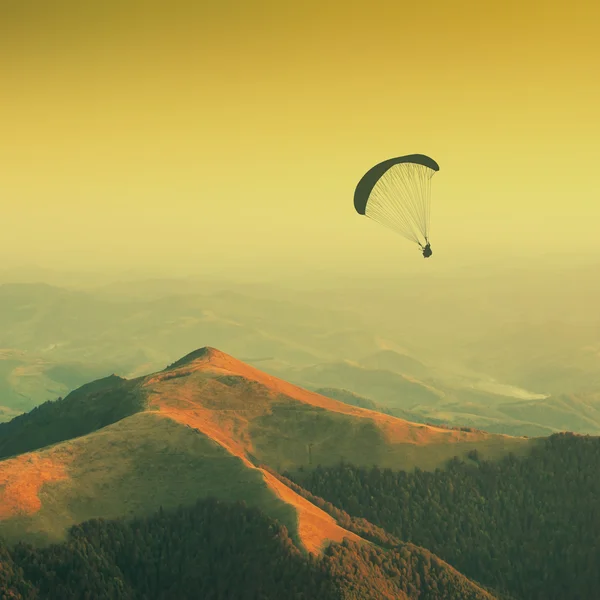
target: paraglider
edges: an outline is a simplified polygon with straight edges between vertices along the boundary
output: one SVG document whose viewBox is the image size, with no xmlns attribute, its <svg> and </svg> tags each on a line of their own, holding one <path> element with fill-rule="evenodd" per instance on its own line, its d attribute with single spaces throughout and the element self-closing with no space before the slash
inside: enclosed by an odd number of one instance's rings
<svg viewBox="0 0 600 600">
<path fill-rule="evenodd" d="M 354 194 L 354 205 L 357 212 L 393 230 L 407 239 L 416 243 L 421 250 L 424 258 L 432 256 L 431 245 L 429 239 L 431 178 L 439 169 L 439 165 L 430 157 L 420 154 L 414 154 L 386 160 L 372 167 L 359 181 Z"/>
</svg>

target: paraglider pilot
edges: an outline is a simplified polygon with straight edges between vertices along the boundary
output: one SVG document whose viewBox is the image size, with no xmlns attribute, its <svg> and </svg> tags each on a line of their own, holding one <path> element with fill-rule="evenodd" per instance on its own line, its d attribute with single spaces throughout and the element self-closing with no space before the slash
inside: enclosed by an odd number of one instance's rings
<svg viewBox="0 0 600 600">
<path fill-rule="evenodd" d="M 432 257 L 431 246 L 428 239 L 429 231 L 429 210 L 430 204 L 429 195 L 431 178 L 439 169 L 437 162 L 430 157 L 422 154 L 414 154 L 387 159 L 379 163 L 367 171 L 358 182 L 354 194 L 354 207 L 356 212 L 392 229 L 405 238 L 417 244 L 424 258 Z"/>
</svg>

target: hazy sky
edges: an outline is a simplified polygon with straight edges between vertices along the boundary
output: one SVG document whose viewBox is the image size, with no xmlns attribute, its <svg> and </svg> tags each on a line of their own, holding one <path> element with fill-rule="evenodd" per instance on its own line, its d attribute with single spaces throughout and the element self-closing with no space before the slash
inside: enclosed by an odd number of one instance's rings
<svg viewBox="0 0 600 600">
<path fill-rule="evenodd" d="M 247 269 L 268 273 L 297 267 L 394 269 L 406 264 L 438 271 L 468 261 L 472 247 L 482 261 L 503 254 L 529 256 L 567 251 L 600 253 L 600 76 L 600 2 L 433 0 L 258 2 L 111 1 L 31 2 L 24 0 L 0 0 L 0 259 L 5 266 L 29 263 L 53 267 L 183 265 L 200 270 L 208 264 L 234 272 Z M 442 168 L 432 181 L 432 260 L 424 261 L 408 241 L 354 213 L 352 199 L 355 183 L 370 166 L 388 157 L 417 152 L 433 156 Z"/>
</svg>

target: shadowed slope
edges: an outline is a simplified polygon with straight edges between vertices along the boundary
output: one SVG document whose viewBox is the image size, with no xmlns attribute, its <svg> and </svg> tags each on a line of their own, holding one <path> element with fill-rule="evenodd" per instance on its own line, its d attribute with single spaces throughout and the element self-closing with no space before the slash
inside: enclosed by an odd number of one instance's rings
<svg viewBox="0 0 600 600">
<path fill-rule="evenodd" d="M 9 422 L 0 424 L 0 458 L 34 450 L 95 431 L 143 409 L 143 402 L 137 380 L 125 380 L 115 375 L 89 383 L 72 392 L 66 398 L 44 403 L 26 414 L 20 415 Z"/>
</svg>

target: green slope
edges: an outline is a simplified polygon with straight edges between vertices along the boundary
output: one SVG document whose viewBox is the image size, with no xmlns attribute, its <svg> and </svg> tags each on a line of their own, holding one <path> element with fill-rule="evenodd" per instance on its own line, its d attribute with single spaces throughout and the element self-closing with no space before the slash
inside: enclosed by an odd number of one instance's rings
<svg viewBox="0 0 600 600">
<path fill-rule="evenodd" d="M 139 413 L 88 435 L 18 458 L 0 461 L 0 479 L 11 482 L 4 490 L 4 519 L 0 520 L 0 535 L 9 540 L 28 540 L 43 544 L 63 539 L 70 526 L 95 517 L 111 518 L 147 515 L 158 509 L 190 504 L 202 497 L 211 496 L 225 500 L 243 500 L 252 506 L 260 506 L 266 513 L 284 523 L 292 533 L 296 531 L 297 518 L 294 509 L 276 497 L 268 487 L 259 471 L 247 468 L 240 459 L 230 454 L 216 443 L 200 433 L 156 414 Z M 26 479 L 29 487 L 38 485 L 39 510 L 29 510 L 31 490 L 21 490 L 21 497 L 15 497 L 16 492 L 10 492 L 10 485 L 16 488 Z M 54 480 L 43 474 L 51 471 L 56 473 Z"/>
</svg>

